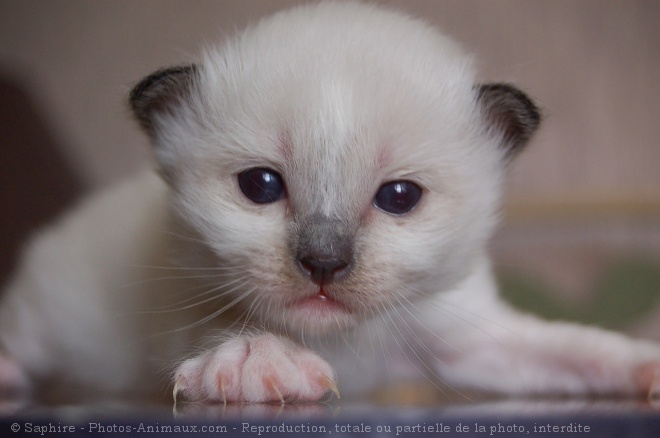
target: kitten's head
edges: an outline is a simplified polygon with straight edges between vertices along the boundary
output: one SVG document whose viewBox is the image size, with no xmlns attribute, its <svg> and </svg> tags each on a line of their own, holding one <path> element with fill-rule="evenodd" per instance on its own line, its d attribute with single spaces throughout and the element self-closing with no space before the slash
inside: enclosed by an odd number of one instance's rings
<svg viewBox="0 0 660 438">
<path fill-rule="evenodd" d="M 470 58 L 453 42 L 421 22 L 373 6 L 347 3 L 325 3 L 298 8 L 271 16 L 219 48 L 208 50 L 200 64 L 160 71 L 140 82 L 131 95 L 131 104 L 140 123 L 152 139 L 161 172 L 171 188 L 174 209 L 206 243 L 216 263 L 233 268 L 225 289 L 233 297 L 246 296 L 240 304 L 262 322 L 308 333 L 323 333 L 349 326 L 427 295 L 452 289 L 473 270 L 494 227 L 502 176 L 506 163 L 524 145 L 539 123 L 538 110 L 524 94 L 509 85 L 476 85 Z"/>
</svg>

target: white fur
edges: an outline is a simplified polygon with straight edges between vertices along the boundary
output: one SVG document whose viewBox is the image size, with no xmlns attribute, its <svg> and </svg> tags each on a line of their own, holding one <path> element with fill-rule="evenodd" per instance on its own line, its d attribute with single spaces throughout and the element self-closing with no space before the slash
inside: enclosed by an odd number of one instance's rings
<svg viewBox="0 0 660 438">
<path fill-rule="evenodd" d="M 547 323 L 514 311 L 498 300 L 484 246 L 494 227 L 504 168 L 499 135 L 484 125 L 476 98 L 472 60 L 458 45 L 417 20 L 364 4 L 330 2 L 296 8 L 265 19 L 225 44 L 206 51 L 200 64 L 200 75 L 187 99 L 175 112 L 155 119 L 155 154 L 167 184 L 149 172 L 89 201 L 32 240 L 20 269 L 4 295 L 0 308 L 0 387 L 25 390 L 27 380 L 39 396 L 42 388 L 69 394 L 147 395 L 160 393 L 173 375 L 179 394 L 190 399 L 222 401 L 317 400 L 336 382 L 343 393 L 365 392 L 389 379 L 424 375 L 433 381 L 510 393 L 644 393 L 658 389 L 652 377 L 660 368 L 660 348 L 594 329 L 567 324 Z M 317 294 L 319 288 L 300 273 L 289 244 L 299 219 L 317 214 L 353 223 L 356 261 L 347 278 L 327 286 L 327 292 L 350 311 L 324 307 L 316 310 L 296 305 L 297 300 Z M 256 205 L 242 195 L 235 175 L 251 167 L 275 168 L 285 179 L 288 198 L 272 204 Z M 395 217 L 373 207 L 373 197 L 382 183 L 402 179 L 413 180 L 425 190 L 419 205 L 407 215 Z M 6 364 L 18 362 L 25 375 L 19 378 Z"/>
</svg>

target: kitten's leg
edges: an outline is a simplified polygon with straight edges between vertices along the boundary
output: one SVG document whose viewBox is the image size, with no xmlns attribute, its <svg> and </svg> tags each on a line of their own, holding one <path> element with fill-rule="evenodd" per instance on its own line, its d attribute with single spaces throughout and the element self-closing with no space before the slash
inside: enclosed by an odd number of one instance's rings
<svg viewBox="0 0 660 438">
<path fill-rule="evenodd" d="M 262 334 L 251 336 L 238 336 L 198 356 L 183 362 L 176 370 L 174 376 L 174 399 L 180 396 L 190 401 L 225 402 L 264 402 L 315 401 L 320 400 L 329 390 L 337 394 L 335 375 L 331 367 L 316 354 L 299 346 L 288 340 L 271 334 Z"/>
<path fill-rule="evenodd" d="M 22 367 L 14 360 L 0 350 L 0 414 L 8 414 L 18 410 L 21 406 L 27 402 L 29 390 L 28 379 Z"/>
<path fill-rule="evenodd" d="M 584 395 L 591 394 L 660 397 L 660 346 L 654 343 L 635 340 L 613 332 L 571 323 L 549 322 L 518 312 L 499 300 L 490 273 L 484 272 L 468 281 L 467 288 L 454 294 L 435 297 L 433 305 L 434 311 L 423 314 L 417 321 L 424 323 L 419 332 L 436 357 L 436 368 L 443 379 L 453 384 L 462 384 L 498 392 L 517 394 L 563 394 Z"/>
</svg>

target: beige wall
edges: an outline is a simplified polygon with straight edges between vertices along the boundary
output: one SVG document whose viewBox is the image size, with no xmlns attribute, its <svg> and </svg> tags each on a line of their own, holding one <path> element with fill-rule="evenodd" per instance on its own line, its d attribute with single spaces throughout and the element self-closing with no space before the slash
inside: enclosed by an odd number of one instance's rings
<svg viewBox="0 0 660 438">
<path fill-rule="evenodd" d="M 542 210 L 543 204 L 557 211 L 575 205 L 609 209 L 630 208 L 660 213 L 660 25 L 660 2 L 649 0 L 564 0 L 542 1 L 514 0 L 479 1 L 383 0 L 439 25 L 480 57 L 484 80 L 509 80 L 521 86 L 539 101 L 548 117 L 532 148 L 514 165 L 508 207 L 517 215 Z M 295 2 L 284 0 L 222 0 L 218 1 L 128 0 L 93 1 L 83 0 L 4 0 L 0 2 L 0 74 L 21 78 L 28 86 L 63 144 L 67 145 L 66 155 L 91 188 L 105 184 L 142 167 L 148 159 L 146 141 L 130 118 L 123 101 L 132 83 L 156 68 L 193 60 L 201 44 L 215 41 L 251 20 Z"/>
</svg>

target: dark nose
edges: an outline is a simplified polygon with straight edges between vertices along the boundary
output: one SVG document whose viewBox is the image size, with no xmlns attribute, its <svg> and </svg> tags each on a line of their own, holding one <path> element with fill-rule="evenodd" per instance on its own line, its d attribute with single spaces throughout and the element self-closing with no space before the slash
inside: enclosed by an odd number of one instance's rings
<svg viewBox="0 0 660 438">
<path fill-rule="evenodd" d="M 327 284 L 338 281 L 347 276 L 353 263 L 353 241 L 355 233 L 354 226 L 350 223 L 318 214 L 314 214 L 303 218 L 296 218 L 295 227 L 292 227 L 295 245 L 294 249 L 301 273 L 306 276 L 315 284 L 321 287 Z"/>
<path fill-rule="evenodd" d="M 309 275 L 312 282 L 320 286 L 331 283 L 341 277 L 347 272 L 349 264 L 347 261 L 334 258 L 321 259 L 323 258 L 307 257 L 302 257 L 299 261 L 303 271 Z"/>
</svg>

